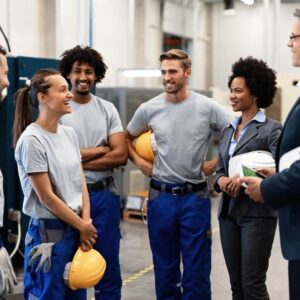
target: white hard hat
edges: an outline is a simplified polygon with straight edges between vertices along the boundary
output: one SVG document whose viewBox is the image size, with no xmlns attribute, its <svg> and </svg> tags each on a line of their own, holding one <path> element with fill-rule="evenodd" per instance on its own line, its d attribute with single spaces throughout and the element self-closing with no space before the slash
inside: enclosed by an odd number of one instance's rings
<svg viewBox="0 0 300 300">
<path fill-rule="evenodd" d="M 280 172 L 286 169 L 290 168 L 291 165 L 296 161 L 300 159 L 300 146 L 298 147 L 297 147 L 284 154 L 280 159 L 279 164 L 279 170 Z"/>
<path fill-rule="evenodd" d="M 264 167 L 273 168 L 275 167 L 275 162 L 272 153 L 266 151 L 260 150 L 256 151 L 254 151 L 234 156 L 229 160 L 229 168 L 228 173 L 229 177 L 235 176 L 236 175 L 240 173 L 240 168 L 241 164 L 243 164 L 251 168 L 260 168 Z"/>
</svg>

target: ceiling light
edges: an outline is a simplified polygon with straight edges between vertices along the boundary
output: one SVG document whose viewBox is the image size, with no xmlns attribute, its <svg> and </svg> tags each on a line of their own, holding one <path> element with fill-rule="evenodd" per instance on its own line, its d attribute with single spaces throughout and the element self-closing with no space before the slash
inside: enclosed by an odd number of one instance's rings
<svg viewBox="0 0 300 300">
<path fill-rule="evenodd" d="M 123 75 L 126 77 L 161 77 L 161 71 L 158 69 L 124 69 L 126 70 L 122 70 Z"/>
<path fill-rule="evenodd" d="M 247 5 L 253 5 L 254 4 L 254 0 L 242 0 L 240 1 Z"/>
</svg>

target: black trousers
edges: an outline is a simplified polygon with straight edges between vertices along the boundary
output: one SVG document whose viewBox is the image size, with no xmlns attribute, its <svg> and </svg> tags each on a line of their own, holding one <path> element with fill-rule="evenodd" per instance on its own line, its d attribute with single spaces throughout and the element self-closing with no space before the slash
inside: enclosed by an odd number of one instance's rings
<svg viewBox="0 0 300 300">
<path fill-rule="evenodd" d="M 230 279 L 233 300 L 270 300 L 266 285 L 266 273 L 269 265 L 269 261 L 276 228 L 277 218 L 235 217 L 229 217 L 219 218 L 221 242 L 224 256 Z"/>
<path fill-rule="evenodd" d="M 289 261 L 288 267 L 289 281 L 289 288 L 290 300 L 299 300 L 300 298 L 300 262 L 299 260 L 297 261 Z"/>
</svg>

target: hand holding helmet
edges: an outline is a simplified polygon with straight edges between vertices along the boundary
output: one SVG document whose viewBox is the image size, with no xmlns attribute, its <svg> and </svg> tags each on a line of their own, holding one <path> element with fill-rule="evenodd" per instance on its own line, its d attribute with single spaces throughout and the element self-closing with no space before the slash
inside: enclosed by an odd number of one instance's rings
<svg viewBox="0 0 300 300">
<path fill-rule="evenodd" d="M 104 275 L 106 268 L 106 261 L 100 253 L 94 249 L 87 251 L 83 251 L 80 247 L 75 254 L 72 262 L 66 263 L 65 270 L 63 276 L 66 284 L 73 290 L 84 288 L 89 288 L 94 286 L 101 280 Z"/>
<path fill-rule="evenodd" d="M 136 151 L 138 155 L 147 161 L 153 163 L 155 156 L 156 150 L 157 150 L 155 138 L 154 133 L 150 130 L 140 135 L 136 140 L 134 145 Z"/>
</svg>

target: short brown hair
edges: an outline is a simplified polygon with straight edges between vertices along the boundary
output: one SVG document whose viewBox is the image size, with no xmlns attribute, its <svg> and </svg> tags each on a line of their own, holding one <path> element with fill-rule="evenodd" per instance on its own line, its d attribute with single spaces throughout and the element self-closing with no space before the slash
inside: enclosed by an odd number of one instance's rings
<svg viewBox="0 0 300 300">
<path fill-rule="evenodd" d="M 164 60 L 177 60 L 181 61 L 182 68 L 183 67 L 186 71 L 186 69 L 191 68 L 192 64 L 191 60 L 186 52 L 182 50 L 178 49 L 171 49 L 166 52 L 162 53 L 159 58 L 160 62 L 161 62 Z"/>
<path fill-rule="evenodd" d="M 294 16 L 298 18 L 300 21 L 300 9 L 296 8 L 298 9 L 295 9 L 294 14 Z"/>
</svg>

